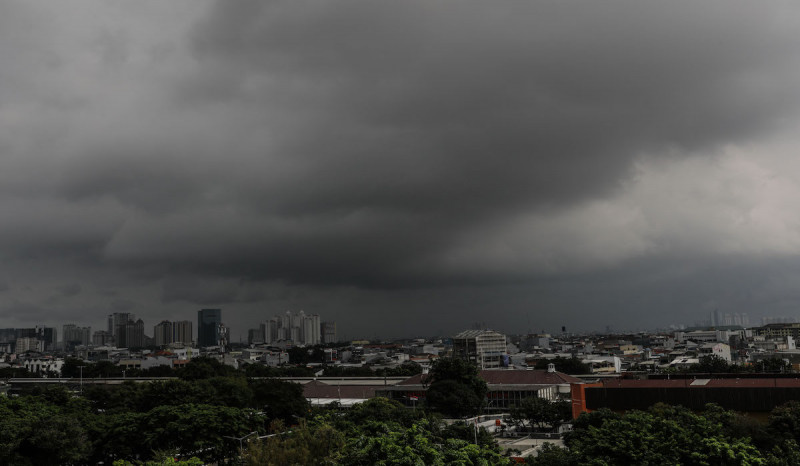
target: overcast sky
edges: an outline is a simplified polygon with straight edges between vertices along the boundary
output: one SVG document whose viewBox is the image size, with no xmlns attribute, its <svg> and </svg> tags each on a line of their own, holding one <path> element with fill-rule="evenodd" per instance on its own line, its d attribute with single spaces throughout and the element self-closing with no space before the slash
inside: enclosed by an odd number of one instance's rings
<svg viewBox="0 0 800 466">
<path fill-rule="evenodd" d="M 0 0 L 0 328 L 75 323 L 102 329 L 108 312 L 131 311 L 144 318 L 148 335 L 159 320 L 196 320 L 197 308 L 219 306 L 235 340 L 272 314 L 302 310 L 337 322 L 340 338 L 450 334 L 479 322 L 505 332 L 655 328 L 707 319 L 711 311 L 747 313 L 754 324 L 763 316 L 800 316 L 800 9 L 789 2 L 495 1 L 232 1 Z"/>
</svg>

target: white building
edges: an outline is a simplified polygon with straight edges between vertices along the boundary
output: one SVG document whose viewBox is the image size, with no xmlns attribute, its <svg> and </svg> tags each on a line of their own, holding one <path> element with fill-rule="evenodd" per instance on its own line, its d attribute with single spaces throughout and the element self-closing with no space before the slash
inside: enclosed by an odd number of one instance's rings
<svg viewBox="0 0 800 466">
<path fill-rule="evenodd" d="M 709 343 L 701 346 L 697 348 L 698 354 L 699 357 L 713 355 L 720 357 L 729 363 L 733 360 L 732 359 L 731 353 L 729 345 L 722 343 Z"/>
<path fill-rule="evenodd" d="M 59 376 L 61 375 L 61 371 L 65 360 L 59 359 L 30 359 L 23 361 L 22 366 L 30 372 L 30 373 L 43 374 L 50 372 L 54 373 Z"/>
<path fill-rule="evenodd" d="M 469 360 L 477 364 L 479 368 L 483 369 L 498 368 L 504 366 L 504 357 L 507 362 L 507 347 L 506 336 L 498 332 L 490 330 L 468 330 L 458 334 L 453 337 L 453 350 L 454 356 Z"/>
</svg>

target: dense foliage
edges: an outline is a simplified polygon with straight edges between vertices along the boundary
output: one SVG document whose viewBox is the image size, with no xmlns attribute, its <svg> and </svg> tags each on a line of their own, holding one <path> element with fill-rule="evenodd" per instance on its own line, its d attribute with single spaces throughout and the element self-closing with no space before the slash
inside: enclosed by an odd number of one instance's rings
<svg viewBox="0 0 800 466">
<path fill-rule="evenodd" d="M 670 464 L 695 465 L 800 465 L 800 426 L 800 403 L 793 402 L 773 411 L 767 423 L 761 423 L 749 417 L 725 410 L 715 405 L 708 405 L 702 413 L 694 413 L 685 408 L 658 404 L 645 411 L 633 411 L 620 415 L 605 409 L 582 415 L 574 422 L 574 430 L 565 436 L 565 449 L 552 446 L 543 449 L 539 455 L 528 459 L 528 465 L 619 465 L 623 464 L 656 465 Z"/>
<path fill-rule="evenodd" d="M 522 428 L 543 430 L 541 429 L 555 430 L 562 424 L 571 419 L 571 405 L 566 401 L 561 401 L 553 402 L 537 397 L 528 397 L 523 400 L 520 406 L 513 408 L 510 413 L 510 421 L 514 424 Z"/>
<path fill-rule="evenodd" d="M 538 359 L 533 367 L 538 370 L 546 370 L 549 364 L 554 364 L 556 371 L 568 374 L 588 374 L 592 372 L 590 366 L 584 363 L 579 359 L 574 357 L 568 358 L 557 357 L 552 359 Z"/>
<path fill-rule="evenodd" d="M 345 410 L 337 406 L 312 409 L 303 397 L 302 386 L 253 373 L 253 369 L 237 371 L 213 359 L 197 358 L 175 373 L 179 378 L 145 383 L 127 380 L 117 385 L 85 385 L 81 395 L 62 386 L 35 386 L 12 397 L 0 397 L 0 465 L 89 464 L 194 466 L 207 463 L 229 463 L 237 458 L 250 465 L 510 465 L 510 459 L 502 455 L 495 439 L 486 431 L 460 421 L 446 424 L 440 416 L 461 417 L 479 413 L 488 390 L 474 365 L 455 359 L 441 358 L 423 380 L 429 386 L 428 403 L 415 410 L 379 397 Z M 680 464 L 697 465 L 800 465 L 800 401 L 776 408 L 765 422 L 709 404 L 700 414 L 680 407 L 656 405 L 647 410 L 619 414 L 604 409 L 580 416 L 564 439 L 564 448 L 547 444 L 537 456 L 527 458 L 528 464 L 557 466 L 637 464 L 642 465 Z M 529 398 L 511 412 L 510 423 L 524 429 L 552 431 L 569 417 L 569 404 Z M 701 360 L 704 369 L 724 369 L 717 359 Z M 108 367 L 97 366 L 98 375 Z M 78 369 L 71 360 L 69 370 Z M 404 370 L 417 370 L 409 364 Z"/>
<path fill-rule="evenodd" d="M 299 385 L 274 379 L 247 379 L 240 373 L 209 359 L 197 359 L 182 370 L 180 379 L 148 383 L 127 382 L 114 386 L 85 386 L 81 397 L 60 386 L 31 389 L 15 397 L 0 397 L 0 464 L 26 465 L 53 464 L 94 464 L 98 462 L 152 461 L 157 465 L 175 456 L 187 460 L 194 456 L 205 463 L 236 456 L 240 444 L 234 439 L 255 431 L 265 432 L 271 421 L 277 420 L 291 422 L 308 414 L 309 407 Z"/>
<path fill-rule="evenodd" d="M 449 417 L 462 417 L 474 415 L 479 413 L 484 404 L 488 387 L 485 381 L 479 377 L 479 372 L 477 366 L 460 358 L 441 358 L 433 363 L 429 375 L 424 378 L 424 382 L 429 384 L 426 396 L 427 403 L 430 408 Z"/>
<path fill-rule="evenodd" d="M 500 455 L 496 444 L 491 436 L 482 430 L 478 446 L 472 440 L 472 427 L 456 426 L 447 426 L 436 416 L 432 416 L 421 411 L 408 410 L 398 403 L 381 398 L 375 398 L 346 411 L 329 410 L 320 412 L 306 422 L 290 430 L 258 442 L 251 442 L 247 448 L 246 463 L 253 466 L 297 464 L 304 465 L 332 464 L 354 466 L 389 465 L 486 465 L 509 464 L 509 460 Z"/>
</svg>

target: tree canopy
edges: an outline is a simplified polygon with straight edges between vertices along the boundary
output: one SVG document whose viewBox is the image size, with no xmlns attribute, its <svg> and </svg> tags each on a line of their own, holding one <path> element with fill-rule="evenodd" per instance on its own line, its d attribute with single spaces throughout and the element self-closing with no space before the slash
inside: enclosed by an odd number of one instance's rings
<svg viewBox="0 0 800 466">
<path fill-rule="evenodd" d="M 484 404 L 488 387 L 485 381 L 480 378 L 477 366 L 460 358 L 441 358 L 433 363 L 430 372 L 424 381 L 429 384 L 426 396 L 429 407 L 447 416 L 454 417 L 461 417 L 473 415 L 479 413 Z"/>
</svg>

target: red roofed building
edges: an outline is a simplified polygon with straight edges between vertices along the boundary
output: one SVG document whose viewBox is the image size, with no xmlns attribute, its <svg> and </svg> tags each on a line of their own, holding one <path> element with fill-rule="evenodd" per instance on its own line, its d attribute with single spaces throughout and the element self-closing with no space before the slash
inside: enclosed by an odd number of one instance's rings
<svg viewBox="0 0 800 466">
<path fill-rule="evenodd" d="M 555 400 L 561 398 L 568 398 L 571 384 L 580 383 L 580 379 L 555 371 L 527 370 L 481 370 L 478 375 L 487 382 L 488 388 L 486 408 L 486 412 L 506 412 L 512 407 L 520 404 L 523 399 L 534 396 L 550 400 Z M 392 386 L 382 387 L 376 391 L 376 396 L 383 396 L 400 402 L 409 407 L 425 399 L 428 386 L 425 379 L 427 375 L 419 374 Z"/>
<path fill-rule="evenodd" d="M 625 411 L 635 409 L 643 410 L 659 402 L 674 405 L 681 405 L 692 410 L 701 410 L 709 403 L 716 403 L 724 408 L 742 412 L 765 413 L 791 400 L 800 400 L 800 378 L 766 377 L 744 377 L 740 378 L 700 378 L 635 380 L 631 379 L 612 379 L 593 384 L 575 384 L 572 389 L 573 415 L 577 416 L 580 412 L 606 408 L 616 411 Z"/>
</svg>

